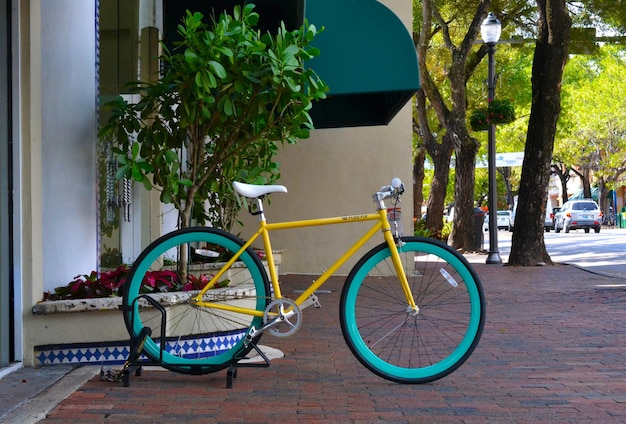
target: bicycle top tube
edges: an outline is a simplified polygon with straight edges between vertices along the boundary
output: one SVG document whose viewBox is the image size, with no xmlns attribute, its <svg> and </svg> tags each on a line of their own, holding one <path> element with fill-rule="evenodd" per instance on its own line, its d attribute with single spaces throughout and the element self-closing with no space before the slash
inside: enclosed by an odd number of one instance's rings
<svg viewBox="0 0 626 424">
<path fill-rule="evenodd" d="M 288 191 L 286 187 L 282 185 L 262 185 L 248 184 L 240 182 L 234 182 L 233 187 L 238 194 L 248 199 L 248 206 L 249 212 L 253 215 L 259 215 L 260 220 L 265 221 L 262 199 L 269 194 L 274 193 L 287 193 Z M 385 200 L 392 198 L 398 202 L 405 189 L 404 185 L 398 177 L 392 179 L 391 184 L 381 187 L 380 191 L 375 192 L 372 197 L 374 201 L 378 204 L 378 210 L 386 209 Z M 345 221 L 355 221 L 377 219 L 372 215 L 351 215 L 353 216 L 341 217 Z M 297 226 L 321 225 L 315 222 L 330 220 L 336 220 L 336 218 L 329 218 L 327 219 L 303 220 Z M 294 226 L 290 225 L 285 228 L 293 228 Z M 329 222 L 331 223 L 342 223 L 341 222 Z"/>
</svg>

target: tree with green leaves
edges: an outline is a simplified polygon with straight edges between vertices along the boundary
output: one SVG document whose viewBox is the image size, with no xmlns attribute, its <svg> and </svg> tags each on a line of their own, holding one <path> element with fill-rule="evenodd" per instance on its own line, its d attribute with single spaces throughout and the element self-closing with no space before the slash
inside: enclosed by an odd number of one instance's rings
<svg viewBox="0 0 626 424">
<path fill-rule="evenodd" d="M 478 7 L 484 3 L 503 22 L 502 42 L 498 47 L 498 80 L 496 97 L 509 96 L 514 102 L 518 118 L 514 123 L 504 127 L 498 126 L 498 151 L 525 151 L 526 161 L 522 170 L 523 178 L 516 169 L 507 177 L 506 184 L 519 182 L 520 190 L 527 192 L 520 196 L 519 207 L 531 216 L 522 228 L 533 227 L 532 231 L 519 231 L 515 236 L 517 245 L 512 264 L 523 265 L 550 261 L 543 247 L 543 223 L 546 191 L 552 163 L 552 149 L 555 144 L 556 131 L 565 125 L 578 126 L 579 119 L 556 126 L 560 115 L 560 81 L 565 61 L 550 57 L 551 53 L 567 57 L 568 51 L 563 52 L 559 43 L 563 44 L 565 33 L 561 32 L 554 37 L 554 30 L 563 31 L 570 27 L 566 22 L 573 17 L 578 27 L 597 26 L 614 30 L 626 29 L 624 1 L 591 0 L 584 2 L 511 0 L 500 2 L 490 1 L 471 4 L 454 0 L 427 0 L 414 3 L 415 17 L 415 31 L 420 37 L 418 43 L 423 91 L 422 97 L 417 96 L 417 112 L 414 117 L 416 138 L 416 153 L 425 148 L 435 168 L 433 181 L 430 185 L 428 208 L 429 227 L 441 224 L 440 212 L 445 198 L 449 166 L 443 163 L 439 167 L 437 155 L 448 152 L 459 153 L 458 146 L 468 146 L 468 153 L 472 148 L 472 143 L 460 144 L 462 133 L 452 133 L 459 145 L 448 143 L 448 134 L 452 128 L 448 123 L 452 112 L 465 114 L 477 105 L 476 99 L 484 97 L 484 82 L 475 70 L 486 54 L 479 44 L 461 63 L 460 56 L 454 56 L 451 52 L 460 46 Z M 465 68 L 465 102 L 453 101 L 453 95 L 462 92 L 457 90 L 458 84 L 451 80 L 455 68 Z M 455 223 L 456 235 L 471 234 L 473 228 L 464 222 Z M 484 134 L 474 132 L 469 134 L 482 152 L 486 143 Z M 461 185 L 456 181 L 455 202 L 472 190 L 458 190 Z M 515 258 L 521 248 L 534 254 L 532 258 Z M 457 156 L 457 178 L 472 169 L 459 168 Z M 464 216 L 473 214 L 471 210 L 460 213 Z M 453 238 L 454 247 L 462 247 L 457 241 Z M 472 198 L 480 199 L 480 192 Z M 423 39 L 429 42 L 424 47 Z M 429 22 L 426 13 L 432 17 Z M 543 38 L 537 39 L 538 32 Z"/>
<path fill-rule="evenodd" d="M 599 202 L 602 209 L 609 210 L 606 201 L 607 193 L 626 172 L 626 82 L 623 77 L 623 73 L 626 68 L 626 47 L 605 44 L 598 49 L 598 54 L 592 56 L 582 55 L 573 56 L 566 67 L 563 102 L 565 118 L 573 125 L 569 125 L 561 131 L 561 144 L 555 147 L 555 156 L 580 169 L 570 168 L 584 178 L 592 173 L 598 182 L 599 194 Z M 591 188 L 587 177 L 587 183 L 584 187 L 586 197 L 591 197 Z"/>
<path fill-rule="evenodd" d="M 568 57 L 568 49 L 572 22 L 565 0 L 537 0 L 539 16 L 536 44 L 532 72 L 532 103 L 527 135 L 517 209 L 526 212 L 522 214 L 516 214 L 515 227 L 524 229 L 513 233 L 511 250 L 509 265 L 535 265 L 539 263 L 552 263 L 546 249 L 543 236 L 545 211 L 553 148 L 561 106 L 561 90 L 563 73 Z"/>
<path fill-rule="evenodd" d="M 105 107 L 111 108 L 111 117 L 100 133 L 101 137 L 114 143 L 120 166 L 117 175 L 142 183 L 147 189 L 158 188 L 162 203 L 171 204 L 179 211 L 179 224 L 182 229 L 190 226 L 194 218 L 200 223 L 208 220 L 215 226 L 229 228 L 238 210 L 237 201 L 231 187 L 233 179 L 259 183 L 273 181 L 278 175 L 278 167 L 273 158 L 279 144 L 307 138 L 313 126 L 309 112 L 314 101 L 325 97 L 326 87 L 313 70 L 304 66 L 304 62 L 318 55 L 319 51 L 310 45 L 317 32 L 313 25 L 306 25 L 289 32 L 283 24 L 274 34 L 262 33 L 256 28 L 259 17 L 251 3 L 242 7 L 236 6 L 232 15 L 224 13 L 211 24 L 204 22 L 202 14 L 188 11 L 178 29 L 181 39 L 170 52 L 166 48 L 160 58 L 163 70 L 157 82 L 137 82 L 132 84 L 131 91 L 142 94 L 138 103 L 129 103 L 120 98 Z"/>
<path fill-rule="evenodd" d="M 477 7 L 469 8 L 466 4 L 444 5 L 432 0 L 422 0 L 417 48 L 422 88 L 417 94 L 418 125 L 420 138 L 434 165 L 434 176 L 428 201 L 427 228 L 436 233 L 441 231 L 445 195 L 452 152 L 456 152 L 455 216 L 452 234 L 452 245 L 457 248 L 468 248 L 473 242 L 471 229 L 473 224 L 474 169 L 478 145 L 475 139 L 470 136 L 466 121 L 467 106 L 466 85 L 468 77 L 472 69 L 467 67 L 468 58 L 479 32 L 481 20 L 486 14 L 489 1 L 481 1 Z M 435 55 L 439 55 L 439 60 L 444 59 L 450 63 L 444 74 L 435 74 L 432 65 Z M 432 108 L 437 120 L 437 124 L 443 131 L 442 139 L 437 138 L 427 115 L 427 108 Z M 457 14 L 458 10 L 453 11 L 456 6 L 471 13 Z M 452 19 L 445 19 L 446 11 L 453 15 Z M 438 44 L 439 48 L 432 48 L 433 43 Z"/>
<path fill-rule="evenodd" d="M 492 3 L 488 0 L 481 1 L 476 4 L 453 0 L 423 0 L 420 8 L 416 10 L 415 26 L 422 90 L 417 93 L 416 134 L 433 162 L 434 172 L 428 200 L 427 228 L 437 234 L 441 228 L 451 157 L 455 153 L 455 189 L 454 198 L 455 208 L 454 223 L 450 241 L 453 247 L 463 250 L 473 246 L 475 168 L 477 155 L 480 148 L 480 141 L 468 128 L 468 106 L 477 102 L 468 96 L 468 84 L 487 52 L 485 44 L 476 44 L 481 25 Z M 504 28 L 512 18 L 528 13 L 528 3 L 523 1 L 509 1 L 509 13 L 501 17 Z M 497 4 L 501 9 L 504 4 Z"/>
</svg>

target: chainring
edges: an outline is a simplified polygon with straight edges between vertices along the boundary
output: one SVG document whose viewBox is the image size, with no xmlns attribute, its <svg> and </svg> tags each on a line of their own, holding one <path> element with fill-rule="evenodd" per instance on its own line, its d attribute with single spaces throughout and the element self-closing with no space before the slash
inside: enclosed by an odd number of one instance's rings
<svg viewBox="0 0 626 424">
<path fill-rule="evenodd" d="M 289 299 L 284 298 L 280 299 L 277 299 L 269 303 L 265 310 L 263 319 L 266 325 L 274 320 L 277 320 L 276 324 L 268 328 L 266 331 L 276 337 L 287 337 L 297 332 L 301 325 L 302 321 L 302 314 L 301 310 L 295 302 Z"/>
</svg>

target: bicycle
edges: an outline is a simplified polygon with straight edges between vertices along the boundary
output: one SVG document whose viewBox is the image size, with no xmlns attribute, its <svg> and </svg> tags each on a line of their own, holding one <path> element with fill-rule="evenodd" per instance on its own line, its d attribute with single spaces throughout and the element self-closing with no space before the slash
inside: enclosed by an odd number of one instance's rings
<svg viewBox="0 0 626 424">
<path fill-rule="evenodd" d="M 262 334 L 267 333 L 281 337 L 293 335 L 301 325 L 302 311 L 309 306 L 321 307 L 315 292 L 351 257 L 379 231 L 385 240 L 361 257 L 346 278 L 340 298 L 340 324 L 344 338 L 351 351 L 366 368 L 385 379 L 401 383 L 425 383 L 447 376 L 466 361 L 477 345 L 484 327 L 485 305 L 483 290 L 477 274 L 463 256 L 443 243 L 427 238 L 401 236 L 398 232 L 398 221 L 388 219 L 387 199 L 397 205 L 404 190 L 402 182 L 395 177 L 391 185 L 383 187 L 373 195 L 377 208 L 377 213 L 273 223 L 266 222 L 263 199 L 273 193 L 286 193 L 287 189 L 280 185 L 252 185 L 234 182 L 235 191 L 247 200 L 249 212 L 258 218 L 259 228 L 246 242 L 224 231 L 208 227 L 198 227 L 176 230 L 157 239 L 142 252 L 130 270 L 123 296 L 124 320 L 132 340 L 138 340 L 137 352 L 171 371 L 193 374 L 210 373 L 235 365 L 253 349 L 259 350 L 257 344 Z M 283 296 L 275 265 L 269 232 L 306 227 L 346 224 L 373 220 L 374 225 L 368 230 L 316 280 L 294 300 Z M 154 282 L 156 271 L 186 283 L 190 291 L 144 294 L 144 282 Z M 267 269 L 251 246 L 259 238 L 263 241 Z M 206 286 L 193 287 L 200 279 Z"/>
</svg>

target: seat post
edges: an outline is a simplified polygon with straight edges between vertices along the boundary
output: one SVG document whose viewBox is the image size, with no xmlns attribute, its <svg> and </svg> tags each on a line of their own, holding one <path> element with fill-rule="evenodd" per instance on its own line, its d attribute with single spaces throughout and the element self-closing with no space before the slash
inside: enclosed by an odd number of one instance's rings
<svg viewBox="0 0 626 424">
<path fill-rule="evenodd" d="M 259 222 L 267 220 L 265 218 L 263 206 L 263 201 L 262 197 L 256 197 L 258 198 L 248 200 L 248 209 L 250 214 L 254 216 L 258 216 L 258 220 Z"/>
</svg>

